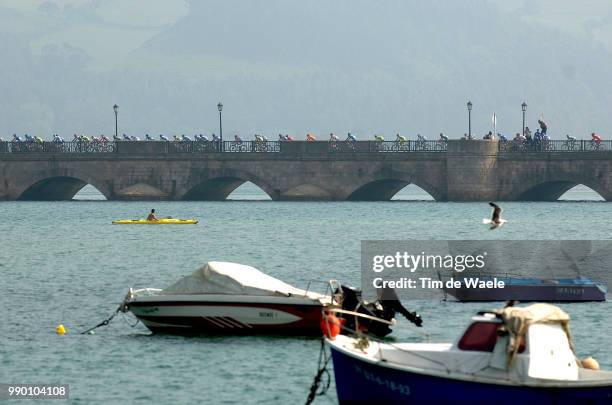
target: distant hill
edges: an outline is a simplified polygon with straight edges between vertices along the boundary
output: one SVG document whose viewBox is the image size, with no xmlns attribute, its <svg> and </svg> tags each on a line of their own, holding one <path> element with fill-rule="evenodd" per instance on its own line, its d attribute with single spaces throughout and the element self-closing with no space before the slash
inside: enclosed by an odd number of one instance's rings
<svg viewBox="0 0 612 405">
<path fill-rule="evenodd" d="M 533 127 L 540 112 L 544 114 L 553 137 L 571 133 L 580 137 L 597 130 L 605 135 L 611 127 L 609 108 L 612 91 L 612 56 L 605 46 L 588 35 L 557 28 L 552 17 L 542 23 L 540 11 L 530 21 L 524 11 L 499 6 L 499 1 L 473 0 L 467 2 L 400 0 L 376 2 L 362 0 L 310 1 L 267 0 L 263 1 L 201 0 L 189 2 L 189 13 L 147 40 L 110 69 L 95 70 L 95 58 L 79 47 L 61 45 L 46 48 L 40 57 L 28 53 L 28 38 L 0 34 L 0 48 L 10 61 L 0 83 L 4 95 L 0 102 L 5 117 L 0 122 L 2 132 L 18 131 L 111 132 L 113 126 L 112 103 L 120 104 L 120 126 L 126 133 L 215 132 L 218 118 L 215 106 L 220 99 L 225 103 L 224 126 L 227 132 L 291 132 L 302 134 L 312 130 L 325 138 L 327 133 L 353 131 L 363 138 L 379 131 L 390 138 L 397 130 L 411 137 L 418 132 L 434 138 L 440 131 L 457 138 L 467 131 L 466 100 L 474 102 L 473 128 L 479 135 L 491 129 L 491 114 L 497 113 L 499 130 L 510 133 L 520 130 L 522 100 L 528 102 L 528 123 Z"/>
</svg>

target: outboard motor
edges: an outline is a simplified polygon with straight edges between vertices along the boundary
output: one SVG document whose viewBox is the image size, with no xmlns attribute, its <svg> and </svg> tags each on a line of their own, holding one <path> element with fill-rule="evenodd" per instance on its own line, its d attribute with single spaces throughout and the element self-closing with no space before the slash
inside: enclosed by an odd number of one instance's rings
<svg viewBox="0 0 612 405">
<path fill-rule="evenodd" d="M 422 326 L 422 319 L 420 315 L 415 312 L 410 312 L 402 305 L 393 289 L 378 290 L 378 300 L 374 302 L 369 302 L 363 299 L 361 290 L 353 287 L 341 285 L 342 293 L 342 309 L 352 311 L 371 316 L 388 321 L 392 321 L 395 317 L 396 312 L 399 312 L 418 327 Z M 392 332 L 390 325 L 380 322 L 347 314 L 342 314 L 345 321 L 344 326 L 351 330 L 357 330 L 369 333 L 379 337 L 384 337 Z"/>
</svg>

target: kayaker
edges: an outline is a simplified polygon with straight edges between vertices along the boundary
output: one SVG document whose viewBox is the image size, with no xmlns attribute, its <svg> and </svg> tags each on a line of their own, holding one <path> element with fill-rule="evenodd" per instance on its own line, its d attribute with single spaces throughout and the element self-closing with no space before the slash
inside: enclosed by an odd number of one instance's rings
<svg viewBox="0 0 612 405">
<path fill-rule="evenodd" d="M 158 221 L 157 217 L 155 215 L 155 209 L 151 209 L 151 211 L 147 218 L 147 221 Z"/>
</svg>

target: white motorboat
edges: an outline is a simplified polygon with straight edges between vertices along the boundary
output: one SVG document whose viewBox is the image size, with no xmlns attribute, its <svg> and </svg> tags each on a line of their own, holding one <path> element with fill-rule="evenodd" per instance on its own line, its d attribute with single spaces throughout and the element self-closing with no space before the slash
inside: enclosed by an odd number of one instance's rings
<svg viewBox="0 0 612 405">
<path fill-rule="evenodd" d="M 320 334 L 321 311 L 323 307 L 332 303 L 332 297 L 310 291 L 299 289 L 270 276 L 250 266 L 235 263 L 221 262 L 211 262 L 164 289 L 130 289 L 121 308 L 125 312 L 130 311 L 149 329 L 154 332 L 177 333 L 274 333 L 297 334 Z"/>
</svg>

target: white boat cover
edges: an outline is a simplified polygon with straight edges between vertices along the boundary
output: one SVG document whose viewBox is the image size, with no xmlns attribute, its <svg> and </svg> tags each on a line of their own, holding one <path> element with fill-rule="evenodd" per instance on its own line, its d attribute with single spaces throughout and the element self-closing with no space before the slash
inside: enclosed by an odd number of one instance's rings
<svg viewBox="0 0 612 405">
<path fill-rule="evenodd" d="M 227 294 L 261 296 L 299 296 L 317 300 L 325 297 L 320 294 L 296 288 L 264 273 L 253 267 L 241 264 L 226 262 L 209 262 L 190 275 L 182 278 L 175 283 L 162 290 L 162 294 Z"/>
<path fill-rule="evenodd" d="M 525 307 L 507 307 L 495 312 L 500 314 L 507 329 L 511 334 L 508 363 L 510 364 L 518 352 L 520 339 L 524 337 L 529 327 L 534 324 L 559 324 L 563 329 L 566 335 L 571 350 L 573 351 L 573 345 L 569 325 L 570 318 L 568 314 L 559 308 L 553 305 L 542 303 L 538 303 Z"/>
</svg>

